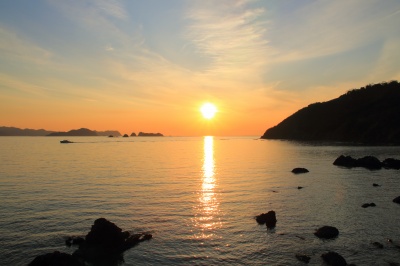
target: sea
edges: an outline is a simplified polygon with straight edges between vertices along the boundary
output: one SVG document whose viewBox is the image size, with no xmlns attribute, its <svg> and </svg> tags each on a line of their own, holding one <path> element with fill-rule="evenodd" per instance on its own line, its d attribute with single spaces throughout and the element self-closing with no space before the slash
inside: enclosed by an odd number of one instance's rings
<svg viewBox="0 0 400 266">
<path fill-rule="evenodd" d="M 310 256 L 309 265 L 323 265 L 322 254 L 331 251 L 339 253 L 347 262 L 357 265 L 400 265 L 400 205 L 392 202 L 400 193 L 400 170 L 381 169 L 372 171 L 362 168 L 342 168 L 332 164 L 339 155 L 348 155 L 356 158 L 371 155 L 381 160 L 388 158 L 400 159 L 400 146 L 350 146 L 337 143 L 303 142 L 272 140 L 263 140 L 258 137 L 204 137 L 0 137 L 0 265 L 28 265 L 36 256 L 57 251 L 71 254 L 78 248 L 65 246 L 65 239 L 70 236 L 85 236 L 97 218 L 106 218 L 124 230 L 133 233 L 150 233 L 154 237 L 124 252 L 120 261 L 100 263 L 106 265 L 306 265 L 295 257 L 297 253 Z M 272 210 L 276 212 L 277 224 L 273 230 L 256 223 L 255 216 Z M 339 231 L 339 237 L 329 240 L 318 239 L 314 234 L 315 230 L 324 225 L 335 226 Z M 303 174 L 294 174 L 290 171 L 297 166 L 307 168 L 310 172 Z M 362 204 L 374 202 L 376 207 L 361 208 Z M 59 142 L 65 138 L 75 143 L 63 144 Z M 375 242 L 381 243 L 383 247 L 379 248 Z"/>
</svg>

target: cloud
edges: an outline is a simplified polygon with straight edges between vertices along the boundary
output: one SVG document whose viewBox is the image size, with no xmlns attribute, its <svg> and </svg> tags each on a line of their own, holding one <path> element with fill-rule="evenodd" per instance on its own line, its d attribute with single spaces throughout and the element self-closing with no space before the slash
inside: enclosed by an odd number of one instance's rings
<svg viewBox="0 0 400 266">
<path fill-rule="evenodd" d="M 44 64 L 48 63 L 52 56 L 52 53 L 47 50 L 40 47 L 18 35 L 18 34 L 8 29 L 3 26 L 0 26 L 0 55 L 7 59 L 16 60 L 22 60 L 26 62 L 34 63 L 39 64 Z"/>
<path fill-rule="evenodd" d="M 283 14 L 278 14 L 275 18 L 268 36 L 271 41 L 271 45 L 274 49 L 275 53 L 273 60 L 279 62 L 301 60 L 332 55 L 351 50 L 364 45 L 377 39 L 388 38 L 392 34 L 397 35 L 399 31 L 392 26 L 400 23 L 399 17 L 393 15 L 399 12 L 399 5 L 392 2 L 371 1 L 367 2 L 359 0 L 352 1 L 314 1 L 304 6 L 289 13 Z"/>
<path fill-rule="evenodd" d="M 247 5 L 249 1 L 226 1 L 211 1 L 197 2 L 188 10 L 187 17 L 190 22 L 186 35 L 189 40 L 193 43 L 199 52 L 209 57 L 213 60 L 208 69 L 208 74 L 231 78 L 235 75 L 251 75 L 252 71 L 258 69 L 264 65 L 266 59 L 264 53 L 267 49 L 268 42 L 265 38 L 265 21 L 261 18 L 265 11 L 263 8 L 252 8 Z"/>
</svg>

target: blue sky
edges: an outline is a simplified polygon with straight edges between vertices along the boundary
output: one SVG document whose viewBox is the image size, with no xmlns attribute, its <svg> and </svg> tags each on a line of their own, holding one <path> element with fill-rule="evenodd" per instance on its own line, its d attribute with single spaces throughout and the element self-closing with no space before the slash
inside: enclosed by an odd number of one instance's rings
<svg viewBox="0 0 400 266">
<path fill-rule="evenodd" d="M 84 127 L 100 130 L 115 129 L 128 133 L 132 131 L 155 131 L 173 135 L 201 135 L 211 128 L 198 117 L 199 106 L 206 101 L 214 102 L 220 110 L 209 133 L 220 135 L 259 135 L 299 109 L 313 102 L 324 101 L 337 97 L 350 89 L 360 87 L 370 83 L 400 79 L 400 0 L 375 1 L 369 0 L 336 1 L 314 0 L 285 0 L 257 1 L 253 0 L 189 1 L 167 0 L 132 1 L 36 0 L 0 1 L 0 121 L 0 125 L 61 130 Z"/>
</svg>

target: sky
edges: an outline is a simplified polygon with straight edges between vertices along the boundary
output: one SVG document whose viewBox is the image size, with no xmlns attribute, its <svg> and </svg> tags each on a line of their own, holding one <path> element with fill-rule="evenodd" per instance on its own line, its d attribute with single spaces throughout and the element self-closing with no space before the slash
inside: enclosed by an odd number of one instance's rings
<svg viewBox="0 0 400 266">
<path fill-rule="evenodd" d="M 122 134 L 136 132 L 160 132 L 167 136 L 201 136 L 205 135 L 226 136 L 261 136 L 264 132 L 298 110 L 315 102 L 324 102 L 338 97 L 349 90 L 370 84 L 400 79 L 400 0 L 259 0 L 120 0 L 0 0 L 0 126 L 63 131 L 85 127 L 94 130 L 118 130 Z M 208 120 L 201 117 L 200 108 L 204 102 L 214 103 L 218 111 L 214 119 Z"/>
</svg>

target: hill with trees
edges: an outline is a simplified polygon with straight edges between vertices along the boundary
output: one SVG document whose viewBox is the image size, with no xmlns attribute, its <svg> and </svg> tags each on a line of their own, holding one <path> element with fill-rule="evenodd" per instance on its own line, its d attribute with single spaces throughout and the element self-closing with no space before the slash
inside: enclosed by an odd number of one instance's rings
<svg viewBox="0 0 400 266">
<path fill-rule="evenodd" d="M 364 144 L 400 144 L 400 84 L 397 80 L 375 84 L 370 84 L 361 88 L 351 90 L 337 98 L 326 102 L 320 102 L 312 104 L 298 111 L 285 119 L 277 125 L 265 131 L 261 139 L 282 139 L 308 141 L 329 141 L 348 142 Z"/>
</svg>

